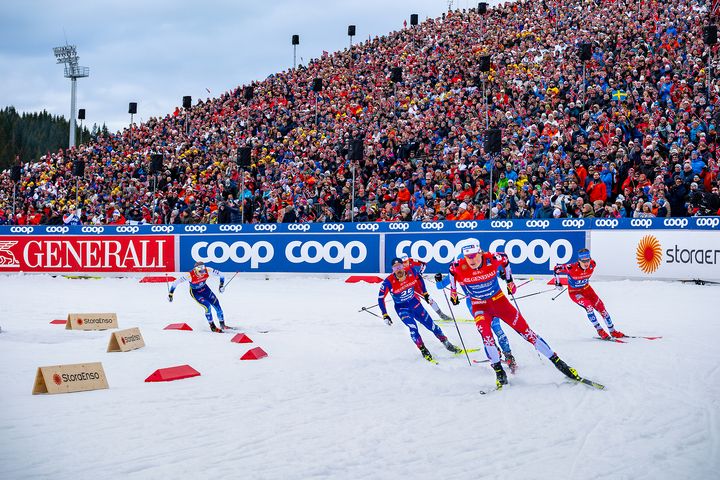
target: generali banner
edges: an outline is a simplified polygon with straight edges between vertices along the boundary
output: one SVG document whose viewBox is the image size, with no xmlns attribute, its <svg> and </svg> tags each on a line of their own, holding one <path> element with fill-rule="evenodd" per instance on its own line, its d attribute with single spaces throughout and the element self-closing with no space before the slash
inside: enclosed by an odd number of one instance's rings
<svg viewBox="0 0 720 480">
<path fill-rule="evenodd" d="M 681 280 L 720 280 L 720 231 L 685 231 L 651 230 L 649 231 L 593 231 L 591 235 L 591 255 L 597 261 L 596 275 L 636 279 Z"/>
<path fill-rule="evenodd" d="M 174 238 L 170 235 L 138 236 L 30 236 L 0 236 L 0 273 L 11 272 L 169 272 L 174 271 Z"/>
</svg>

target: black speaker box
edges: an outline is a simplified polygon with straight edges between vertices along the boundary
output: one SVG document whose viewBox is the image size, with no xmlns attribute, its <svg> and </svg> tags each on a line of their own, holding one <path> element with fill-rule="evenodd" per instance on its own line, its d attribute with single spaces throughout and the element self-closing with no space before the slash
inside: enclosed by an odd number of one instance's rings
<svg viewBox="0 0 720 480">
<path fill-rule="evenodd" d="M 292 39 L 291 41 L 292 45 L 299 45 L 299 35 L 292 35 Z"/>
<path fill-rule="evenodd" d="M 321 78 L 314 78 L 313 82 L 312 87 L 313 92 L 321 92 L 323 88 L 323 83 Z"/>
<path fill-rule="evenodd" d="M 21 169 L 20 165 L 13 165 L 11 169 L 11 180 L 15 182 L 16 182 L 20 181 L 21 175 Z"/>
<path fill-rule="evenodd" d="M 487 3 L 483 2 L 479 2 L 481 3 L 478 3 L 478 13 L 482 15 L 485 15 L 487 12 Z"/>
<path fill-rule="evenodd" d="M 244 146 L 238 148 L 237 155 L 237 163 L 241 168 L 246 168 L 251 166 L 251 147 Z"/>
<path fill-rule="evenodd" d="M 137 112 L 137 103 L 135 102 L 130 102 L 129 104 L 129 108 L 128 113 L 131 114 L 136 114 Z"/>
<path fill-rule="evenodd" d="M 391 70 L 391 81 L 397 83 L 402 81 L 402 67 L 393 67 Z"/>
<path fill-rule="evenodd" d="M 717 26 L 713 24 L 714 25 L 708 25 L 703 27 L 703 40 L 706 45 L 715 45 L 717 42 Z"/>
<path fill-rule="evenodd" d="M 73 164 L 73 175 L 77 177 L 80 177 L 84 176 L 85 166 L 85 161 L 83 160 L 75 160 Z"/>
<path fill-rule="evenodd" d="M 591 44 L 587 43 L 581 43 L 578 48 L 578 54 L 581 61 L 589 61 L 592 57 L 592 49 Z"/>
<path fill-rule="evenodd" d="M 501 152 L 501 129 L 490 129 L 486 131 L 485 145 L 484 146 L 486 152 L 496 154 Z"/>
<path fill-rule="evenodd" d="M 254 90 L 252 86 L 246 86 L 244 89 L 243 93 L 244 97 L 246 100 L 250 100 L 252 99 L 254 94 Z"/>
<path fill-rule="evenodd" d="M 151 154 L 151 166 L 150 171 L 154 174 L 162 171 L 163 165 L 163 155 L 161 154 Z"/>
<path fill-rule="evenodd" d="M 86 110 L 84 109 L 79 109 L 78 112 L 78 119 L 83 120 L 86 118 Z"/>
<path fill-rule="evenodd" d="M 410 18 L 410 22 L 411 26 L 415 26 L 418 25 L 418 14 L 411 14 Z"/>
<path fill-rule="evenodd" d="M 190 109 L 192 104 L 192 97 L 190 96 L 183 96 L 183 107 L 186 109 Z"/>
<path fill-rule="evenodd" d="M 363 160 L 364 156 L 364 145 L 362 139 L 355 139 L 351 141 L 350 150 L 350 160 Z"/>
<path fill-rule="evenodd" d="M 491 66 L 490 55 L 484 55 L 479 58 L 479 68 L 481 72 L 486 72 L 490 71 Z"/>
<path fill-rule="evenodd" d="M 349 25 L 348 28 L 348 36 L 355 36 L 356 34 L 356 26 L 354 25 Z"/>
</svg>

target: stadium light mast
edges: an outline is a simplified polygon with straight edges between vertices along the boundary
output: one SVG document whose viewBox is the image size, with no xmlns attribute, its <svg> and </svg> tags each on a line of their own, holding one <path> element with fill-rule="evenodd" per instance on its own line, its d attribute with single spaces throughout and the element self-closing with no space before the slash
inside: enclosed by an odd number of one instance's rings
<svg viewBox="0 0 720 480">
<path fill-rule="evenodd" d="M 71 105 L 70 120 L 69 147 L 75 146 L 76 124 L 76 82 L 78 78 L 89 77 L 89 67 L 79 67 L 76 46 L 72 45 L 66 45 L 52 48 L 58 64 L 65 64 L 64 71 L 64 76 L 71 79 Z"/>
</svg>

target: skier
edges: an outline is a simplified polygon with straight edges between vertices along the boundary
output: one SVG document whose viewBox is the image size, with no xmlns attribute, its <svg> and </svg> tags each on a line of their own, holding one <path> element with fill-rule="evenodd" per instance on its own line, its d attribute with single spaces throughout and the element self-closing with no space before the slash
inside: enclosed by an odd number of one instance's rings
<svg viewBox="0 0 720 480">
<path fill-rule="evenodd" d="M 503 267 L 508 291 L 512 296 L 516 290 L 507 256 L 502 253 L 483 252 L 478 242 L 474 242 L 461 248 L 464 258 L 455 262 L 450 266 L 451 284 L 451 302 L 455 305 L 459 304 L 456 284 L 463 285 L 471 304 L 471 312 L 474 317 L 479 331 L 483 338 L 486 354 L 496 374 L 496 384 L 498 389 L 507 383 L 507 376 L 502 367 L 490 324 L 493 317 L 498 317 L 509 325 L 546 357 L 564 374 L 572 379 L 582 381 L 575 369 L 570 367 L 550 348 L 548 344 L 531 329 L 519 311 L 515 309 L 502 292 L 498 280 L 498 268 Z"/>
<path fill-rule="evenodd" d="M 193 269 L 188 273 L 181 276 L 171 284 L 168 295 L 168 300 L 172 303 L 175 290 L 177 286 L 185 282 L 189 282 L 190 288 L 190 293 L 193 299 L 205 309 L 205 315 L 212 332 L 222 333 L 227 328 L 224 322 L 224 315 L 218 299 L 206 283 L 211 274 L 220 278 L 219 290 L 220 294 L 224 292 L 224 277 L 222 273 L 215 269 L 211 268 L 207 268 L 203 262 L 196 262 Z M 211 307 L 215 310 L 220 325 L 219 329 L 215 324 L 213 320 Z"/>
<path fill-rule="evenodd" d="M 568 290 L 569 296 L 572 301 L 585 309 L 588 318 L 597 331 L 602 340 L 611 340 L 611 336 L 615 338 L 621 338 L 625 336 L 622 332 L 616 330 L 610 316 L 603 303 L 589 284 L 589 280 L 593 273 L 597 263 L 592 259 L 588 249 L 584 248 L 578 251 L 578 261 L 574 263 L 556 265 L 554 269 L 555 286 L 561 289 L 563 288 L 558 278 L 558 274 L 566 274 L 568 281 Z M 595 311 L 599 312 L 607 325 L 610 335 L 605 331 L 596 318 Z"/>
<path fill-rule="evenodd" d="M 391 294 L 396 312 L 405 325 L 409 328 L 411 337 L 425 359 L 434 363 L 433 357 L 427 349 L 418 331 L 417 321 L 433 333 L 444 345 L 450 352 L 457 353 L 463 351 L 450 342 L 447 337 L 422 306 L 417 297 L 418 294 L 427 300 L 428 296 L 424 282 L 418 268 L 406 269 L 401 259 L 396 257 L 391 260 L 392 273 L 382 282 L 378 297 L 378 304 L 387 325 L 392 325 L 392 321 L 387 312 L 385 301 L 386 295 Z"/>
<path fill-rule="evenodd" d="M 418 268 L 421 276 L 424 272 L 426 267 L 426 263 L 409 257 L 407 254 L 402 254 L 400 258 L 401 258 L 406 269 Z M 444 313 L 436 302 L 429 295 L 425 300 L 439 316 L 443 320 L 451 320 L 451 317 Z"/>
<path fill-rule="evenodd" d="M 517 364 L 510 347 L 509 341 L 501 326 L 500 319 L 497 317 L 493 317 L 491 323 L 491 327 L 494 333 L 497 338 L 500 349 L 511 372 L 515 373 L 517 369 Z M 441 273 L 437 273 L 434 277 L 436 282 L 436 288 L 443 289 L 450 284 L 450 275 L 444 277 Z M 472 313 L 472 303 L 466 287 L 462 286 L 465 296 L 466 304 L 469 311 Z M 462 252 L 457 256 L 456 260 L 460 260 L 464 258 Z M 499 273 L 503 274 L 503 269 L 499 269 Z"/>
</svg>

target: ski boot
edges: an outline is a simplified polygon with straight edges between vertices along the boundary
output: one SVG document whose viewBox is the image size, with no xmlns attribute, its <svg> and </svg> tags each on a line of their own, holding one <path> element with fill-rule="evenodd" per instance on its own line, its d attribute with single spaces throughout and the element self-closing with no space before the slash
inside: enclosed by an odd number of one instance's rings
<svg viewBox="0 0 720 480">
<path fill-rule="evenodd" d="M 209 323 L 210 330 L 213 332 L 218 333 L 223 333 L 223 331 L 222 329 L 217 327 L 214 323 Z"/>
<path fill-rule="evenodd" d="M 447 350 L 453 353 L 461 353 L 462 351 L 460 348 L 452 344 L 449 340 L 444 340 L 443 343 Z"/>
<path fill-rule="evenodd" d="M 601 328 L 597 330 L 597 332 L 599 336 L 602 340 L 611 340 L 611 339 L 610 335 L 603 329 Z"/>
<path fill-rule="evenodd" d="M 550 359 L 556 367 L 561 372 L 568 377 L 574 380 L 580 380 L 581 378 L 578 373 L 575 369 L 570 367 L 555 354 L 553 355 Z"/>
<path fill-rule="evenodd" d="M 433 362 L 434 360 L 432 356 L 425 346 L 423 345 L 422 345 L 418 347 L 424 359 L 430 362 Z"/>
<path fill-rule="evenodd" d="M 440 317 L 441 321 L 442 320 L 448 321 L 453 319 L 448 315 L 441 311 L 440 311 L 438 312 L 437 312 Z"/>
<path fill-rule="evenodd" d="M 507 385 L 508 383 L 506 372 L 503 370 L 501 362 L 498 362 L 491 365 L 496 374 L 496 387 L 498 390 L 502 388 L 503 385 Z"/>
<path fill-rule="evenodd" d="M 610 335 L 615 338 L 621 338 L 625 337 L 625 334 L 617 330 L 614 330 L 610 332 Z"/>
<path fill-rule="evenodd" d="M 515 359 L 511 352 L 505 352 L 504 354 L 505 360 L 512 374 L 515 374 L 517 369 L 517 364 Z"/>
</svg>

